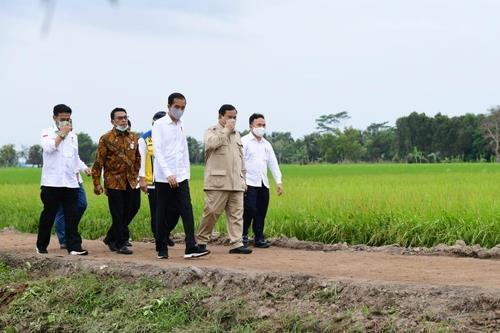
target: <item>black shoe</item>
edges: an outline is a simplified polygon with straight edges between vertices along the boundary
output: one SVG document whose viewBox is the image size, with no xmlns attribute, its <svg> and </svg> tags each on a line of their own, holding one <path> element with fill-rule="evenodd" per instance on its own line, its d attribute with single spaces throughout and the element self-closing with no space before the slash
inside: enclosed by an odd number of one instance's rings
<svg viewBox="0 0 500 333">
<path fill-rule="evenodd" d="M 169 237 L 171 236 L 167 237 L 167 242 L 166 240 L 167 246 L 172 247 L 176 246 L 175 245 L 174 241 Z"/>
<path fill-rule="evenodd" d="M 115 252 L 118 252 L 116 253 L 128 255 L 133 253 L 133 251 L 129 249 L 128 248 L 127 246 L 123 246 Z"/>
<path fill-rule="evenodd" d="M 197 245 L 200 250 L 204 251 L 208 251 L 207 249 L 207 245 L 205 244 L 199 244 Z"/>
<path fill-rule="evenodd" d="M 247 247 L 248 247 L 249 243 L 248 235 L 243 235 L 242 240 L 244 246 Z"/>
<path fill-rule="evenodd" d="M 166 250 L 162 250 L 158 251 L 158 253 L 157 258 L 160 259 L 168 259 L 168 251 Z"/>
<path fill-rule="evenodd" d="M 65 243 L 61 243 L 60 245 L 60 249 L 67 249 L 67 245 Z"/>
<path fill-rule="evenodd" d="M 241 247 L 234 248 L 230 250 L 229 251 L 230 254 L 248 254 L 252 253 L 252 251 L 251 249 L 244 246 L 239 246 Z"/>
<path fill-rule="evenodd" d="M 80 248 L 81 249 L 69 251 L 68 254 L 71 255 L 75 256 L 78 255 L 88 255 L 88 251 Z"/>
<path fill-rule="evenodd" d="M 36 247 L 36 250 L 37 254 L 47 254 L 48 252 L 46 248 L 43 249 Z"/>
<path fill-rule="evenodd" d="M 254 243 L 254 247 L 259 248 L 269 248 L 270 246 L 270 244 L 265 240 L 260 240 L 262 241 L 257 241 Z"/>
<path fill-rule="evenodd" d="M 127 241 L 125 245 L 125 246 L 130 247 L 132 247 L 132 243 L 129 241 Z"/>
<path fill-rule="evenodd" d="M 113 252 L 117 252 L 119 250 L 114 244 L 114 243 L 106 241 L 107 240 L 102 241 L 108 246 L 109 250 Z"/>
<path fill-rule="evenodd" d="M 186 248 L 184 257 L 185 259 L 202 257 L 203 256 L 207 255 L 211 252 L 206 249 L 201 249 L 200 247 L 195 245 L 195 246 L 188 249 L 189 248 Z"/>
</svg>

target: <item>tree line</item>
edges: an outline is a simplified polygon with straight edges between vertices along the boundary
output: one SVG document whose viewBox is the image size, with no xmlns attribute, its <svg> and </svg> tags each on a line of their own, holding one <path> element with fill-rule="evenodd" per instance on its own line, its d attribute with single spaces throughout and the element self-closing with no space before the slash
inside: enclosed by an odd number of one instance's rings
<svg viewBox="0 0 500 333">
<path fill-rule="evenodd" d="M 265 137 L 273 146 L 279 162 L 285 164 L 380 162 L 425 163 L 452 162 L 479 162 L 500 161 L 500 105 L 489 109 L 486 114 L 468 114 L 451 117 L 439 113 L 433 116 L 428 116 L 424 113 L 413 112 L 396 120 L 395 126 L 389 126 L 387 122 L 373 123 L 363 130 L 350 127 L 340 128 L 341 123 L 350 118 L 347 112 L 323 115 L 316 119 L 316 131 L 294 140 L 290 132 L 272 132 Z M 27 164 L 42 166 L 42 148 L 38 144 L 16 151 L 14 145 L 8 144 L 0 147 L 0 166 L 7 167 L 17 166 L 20 159 L 25 160 Z M 87 133 L 78 133 L 80 158 L 89 165 L 93 162 L 97 145 Z M 191 163 L 200 164 L 204 162 L 204 144 L 192 137 L 187 137 Z M 244 136 L 249 130 L 240 133 Z"/>
</svg>

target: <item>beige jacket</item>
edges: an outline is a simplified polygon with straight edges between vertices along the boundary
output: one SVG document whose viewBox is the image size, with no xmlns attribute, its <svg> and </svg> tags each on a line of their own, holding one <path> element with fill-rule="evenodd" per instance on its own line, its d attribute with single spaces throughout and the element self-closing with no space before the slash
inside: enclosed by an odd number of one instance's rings
<svg viewBox="0 0 500 333">
<path fill-rule="evenodd" d="M 245 169 L 243 159 L 242 145 L 240 136 L 238 132 L 230 132 L 219 124 L 207 128 L 204 136 L 205 154 L 204 185 L 204 190 L 245 191 Z"/>
</svg>

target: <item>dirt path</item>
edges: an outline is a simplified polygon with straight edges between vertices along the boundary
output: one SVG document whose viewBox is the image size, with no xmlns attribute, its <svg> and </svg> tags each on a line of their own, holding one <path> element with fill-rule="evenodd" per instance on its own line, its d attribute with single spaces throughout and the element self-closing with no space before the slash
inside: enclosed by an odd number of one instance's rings
<svg viewBox="0 0 500 333">
<path fill-rule="evenodd" d="M 417 256 L 405 256 L 382 253 L 358 252 L 330 252 L 295 250 L 276 247 L 265 249 L 255 249 L 252 255 L 228 255 L 228 247 L 217 245 L 210 245 L 211 255 L 193 260 L 183 260 L 184 245 L 178 244 L 169 250 L 169 260 L 156 259 L 153 243 L 133 242 L 134 254 L 128 256 L 111 253 L 101 241 L 84 240 L 84 246 L 91 253 L 87 257 L 73 258 L 77 260 L 93 261 L 100 264 L 106 261 L 153 265 L 159 267 L 179 267 L 192 266 L 233 270 L 247 272 L 270 272 L 283 274 L 300 273 L 330 279 L 382 283 L 395 283 L 425 285 L 451 285 L 500 289 L 500 260 L 483 260 L 468 258 Z M 1 231 L 0 236 L 0 251 L 23 254 L 34 253 L 36 235 L 19 233 L 12 231 Z M 66 251 L 59 249 L 55 237 L 48 248 L 49 254 L 45 257 L 67 257 Z"/>
</svg>

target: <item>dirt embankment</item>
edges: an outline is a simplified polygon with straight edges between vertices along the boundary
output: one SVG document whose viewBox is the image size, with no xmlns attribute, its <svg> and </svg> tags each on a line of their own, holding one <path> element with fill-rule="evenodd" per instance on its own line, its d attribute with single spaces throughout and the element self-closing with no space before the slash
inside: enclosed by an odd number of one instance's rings
<svg viewBox="0 0 500 333">
<path fill-rule="evenodd" d="M 496 248 L 492 249 L 489 259 L 457 258 L 455 250 L 464 246 L 459 244 L 444 251 L 437 251 L 434 255 L 449 254 L 445 256 L 403 255 L 433 253 L 393 247 L 370 248 L 362 247 L 351 247 L 329 251 L 323 244 L 308 243 L 306 249 L 289 249 L 305 245 L 301 242 L 274 240 L 273 247 L 266 249 L 257 249 L 249 256 L 228 254 L 228 248 L 216 243 L 223 243 L 222 238 L 209 245 L 212 255 L 196 260 L 182 260 L 184 245 L 178 244 L 169 250 L 170 260 L 156 260 L 153 243 L 133 242 L 134 255 L 128 256 L 110 253 L 101 241 L 85 241 L 83 245 L 91 251 L 88 257 L 71 257 L 58 248 L 54 238 L 47 256 L 34 255 L 35 235 L 6 231 L 0 233 L 0 260 L 18 266 L 29 265 L 31 269 L 65 275 L 83 271 L 106 275 L 111 274 L 126 278 L 147 277 L 163 279 L 166 287 L 173 289 L 188 285 L 203 285 L 213 290 L 213 294 L 202 302 L 208 307 L 224 300 L 242 298 L 246 303 L 246 309 L 258 320 L 267 320 L 273 324 L 271 331 L 282 331 L 294 326 L 293 321 L 300 322 L 302 330 L 319 331 L 343 331 L 354 328 L 368 332 L 391 331 L 437 331 L 445 329 L 464 332 L 500 332 L 500 260 L 494 260 Z M 12 299 L 13 295 L 3 293 L 0 299 Z"/>
</svg>

